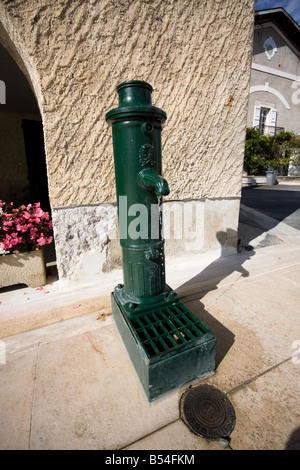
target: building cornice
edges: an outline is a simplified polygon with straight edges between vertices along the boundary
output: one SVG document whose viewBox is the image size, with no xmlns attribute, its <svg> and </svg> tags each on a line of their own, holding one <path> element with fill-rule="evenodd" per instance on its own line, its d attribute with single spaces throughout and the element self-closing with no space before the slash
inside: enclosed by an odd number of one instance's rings
<svg viewBox="0 0 300 470">
<path fill-rule="evenodd" d="M 251 67 L 254 71 L 255 70 L 273 75 L 283 78 L 285 78 L 294 81 L 300 82 L 300 76 L 299 76 L 282 71 L 283 70 L 274 69 L 270 67 L 259 64 L 253 62 Z"/>
</svg>

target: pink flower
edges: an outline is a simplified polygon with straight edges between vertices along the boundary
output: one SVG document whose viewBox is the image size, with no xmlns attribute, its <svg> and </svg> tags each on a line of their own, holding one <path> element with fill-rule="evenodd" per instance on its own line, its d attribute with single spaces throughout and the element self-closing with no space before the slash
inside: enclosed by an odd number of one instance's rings
<svg viewBox="0 0 300 470">
<path fill-rule="evenodd" d="M 9 249 L 13 247 L 12 242 L 11 244 L 9 240 L 4 240 L 4 249 Z"/>
<path fill-rule="evenodd" d="M 31 240 L 34 240 L 35 239 L 37 234 L 36 233 L 38 230 L 35 228 L 31 228 L 30 231 L 30 236 Z"/>
<path fill-rule="evenodd" d="M 46 244 L 46 240 L 43 235 L 43 234 L 41 234 L 42 236 L 38 239 L 37 240 L 37 244 L 38 242 L 39 246 L 42 246 Z"/>
<path fill-rule="evenodd" d="M 43 246 L 52 242 L 54 237 L 50 236 L 47 236 L 49 231 L 52 229 L 52 224 L 48 212 L 44 212 L 38 203 L 23 205 L 17 208 L 13 208 L 13 203 L 8 204 L 4 201 L 0 200 L 1 215 L 0 216 L 1 221 L 0 232 L 0 245 L 4 250 L 19 251 L 39 250 Z"/>
<path fill-rule="evenodd" d="M 42 217 L 44 215 L 44 211 L 42 209 L 38 208 L 35 210 L 34 216 L 35 214 L 35 217 Z"/>
</svg>

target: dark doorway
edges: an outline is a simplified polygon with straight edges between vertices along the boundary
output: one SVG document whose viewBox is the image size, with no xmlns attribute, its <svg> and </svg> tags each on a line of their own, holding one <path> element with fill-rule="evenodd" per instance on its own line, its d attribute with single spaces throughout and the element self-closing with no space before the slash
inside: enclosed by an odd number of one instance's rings
<svg viewBox="0 0 300 470">
<path fill-rule="evenodd" d="M 35 203 L 39 202 L 41 207 L 45 211 L 49 213 L 51 219 L 51 209 L 48 190 L 48 184 L 46 160 L 44 141 L 43 128 L 42 122 L 37 120 L 22 119 L 22 125 L 28 173 L 28 177 L 30 193 L 30 203 Z M 56 259 L 55 244 L 53 240 L 52 244 L 44 246 L 44 252 L 47 269 L 47 275 L 51 275 L 56 274 Z"/>
<path fill-rule="evenodd" d="M 28 171 L 28 176 L 31 198 L 32 203 L 40 202 L 42 210 L 50 212 L 50 206 L 48 190 L 48 186 L 46 162 L 42 122 L 35 120 L 27 120 L 23 119 L 22 123 Z"/>
</svg>

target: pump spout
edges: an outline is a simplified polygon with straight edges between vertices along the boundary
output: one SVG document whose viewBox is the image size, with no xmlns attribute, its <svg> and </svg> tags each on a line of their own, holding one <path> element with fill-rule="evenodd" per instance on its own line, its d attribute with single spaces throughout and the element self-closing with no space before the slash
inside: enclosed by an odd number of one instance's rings
<svg viewBox="0 0 300 470">
<path fill-rule="evenodd" d="M 163 196 L 168 195 L 170 191 L 167 181 L 156 173 L 153 169 L 149 168 L 145 168 L 139 172 L 137 178 L 139 186 L 149 191 L 153 191 L 158 196 Z"/>
</svg>

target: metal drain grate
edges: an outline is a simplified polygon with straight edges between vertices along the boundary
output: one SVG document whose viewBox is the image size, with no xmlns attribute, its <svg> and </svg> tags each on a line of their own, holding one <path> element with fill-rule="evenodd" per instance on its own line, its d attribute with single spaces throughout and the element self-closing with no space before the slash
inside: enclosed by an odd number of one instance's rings
<svg viewBox="0 0 300 470">
<path fill-rule="evenodd" d="M 182 396 L 180 402 L 180 414 L 182 419 L 189 428 L 193 432 L 199 436 L 213 439 L 226 438 L 230 435 L 234 428 L 236 419 L 234 408 L 225 394 L 213 386 L 205 384 L 188 389 Z"/>
<path fill-rule="evenodd" d="M 210 331 L 200 320 L 181 303 L 177 303 L 168 307 L 146 312 L 138 315 L 135 319 L 129 321 L 136 332 L 141 343 L 146 353 L 149 358 L 168 352 L 174 348 L 183 347 L 200 338 Z"/>
</svg>

